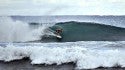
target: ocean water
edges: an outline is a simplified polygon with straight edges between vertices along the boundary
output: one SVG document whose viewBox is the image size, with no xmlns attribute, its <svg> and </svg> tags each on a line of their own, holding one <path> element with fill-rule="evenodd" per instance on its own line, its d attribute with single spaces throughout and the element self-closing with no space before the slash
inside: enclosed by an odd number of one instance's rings
<svg viewBox="0 0 125 70">
<path fill-rule="evenodd" d="M 91 69 L 99 67 L 111 67 L 118 66 L 125 67 L 125 59 L 124 61 L 125 55 L 125 26 L 125 16 L 1 16 L 0 19 L 0 60 L 3 61 L 7 62 L 15 60 L 23 59 L 23 58 L 27 57 L 31 60 L 31 64 L 49 64 L 47 65 L 55 64 L 59 65 L 64 63 L 73 62 L 76 64 L 76 69 Z M 63 30 L 61 34 L 60 33 L 61 39 L 57 38 L 57 34 L 55 34 L 55 30 L 59 28 Z"/>
</svg>

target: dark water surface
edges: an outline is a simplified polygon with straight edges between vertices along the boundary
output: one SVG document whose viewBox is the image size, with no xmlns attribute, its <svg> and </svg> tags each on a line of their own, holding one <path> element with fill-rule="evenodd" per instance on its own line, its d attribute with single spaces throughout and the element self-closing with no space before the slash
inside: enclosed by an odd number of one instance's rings
<svg viewBox="0 0 125 70">
<path fill-rule="evenodd" d="M 73 63 L 69 63 L 60 65 L 54 65 L 56 64 L 50 65 L 33 65 L 29 62 L 32 62 L 27 58 L 26 58 L 22 60 L 17 60 L 10 62 L 6 62 L 0 61 L 0 70 L 80 70 L 75 68 L 77 66 Z M 113 67 L 109 68 L 99 67 L 100 68 L 92 69 L 81 69 L 84 70 L 125 70 L 125 68 L 117 67 Z"/>
</svg>

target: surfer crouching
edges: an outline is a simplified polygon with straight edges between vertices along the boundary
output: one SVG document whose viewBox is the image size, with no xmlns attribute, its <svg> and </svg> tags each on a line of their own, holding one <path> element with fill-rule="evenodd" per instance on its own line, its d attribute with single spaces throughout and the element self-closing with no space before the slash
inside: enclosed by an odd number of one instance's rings
<svg viewBox="0 0 125 70">
<path fill-rule="evenodd" d="M 62 33 L 62 29 L 56 29 L 56 30 L 55 34 L 60 35 Z"/>
<path fill-rule="evenodd" d="M 55 34 L 57 35 L 57 39 L 60 40 L 62 39 L 61 33 L 62 35 L 62 29 L 56 29 Z"/>
</svg>

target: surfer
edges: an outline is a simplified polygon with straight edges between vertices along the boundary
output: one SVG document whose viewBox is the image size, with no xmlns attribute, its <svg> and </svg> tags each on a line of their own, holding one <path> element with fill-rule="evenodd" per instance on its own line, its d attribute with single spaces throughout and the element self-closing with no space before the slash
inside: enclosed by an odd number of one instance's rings
<svg viewBox="0 0 125 70">
<path fill-rule="evenodd" d="M 61 40 L 62 38 L 61 33 L 62 35 L 62 29 L 56 29 L 55 34 L 58 36 L 56 36 L 58 40 Z"/>
<path fill-rule="evenodd" d="M 56 34 L 59 35 L 62 33 L 62 29 L 56 29 Z"/>
</svg>

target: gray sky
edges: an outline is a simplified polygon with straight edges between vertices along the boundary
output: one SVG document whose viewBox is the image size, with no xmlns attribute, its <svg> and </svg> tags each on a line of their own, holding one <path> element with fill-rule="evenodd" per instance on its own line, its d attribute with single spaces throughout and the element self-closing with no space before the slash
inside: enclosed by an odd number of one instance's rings
<svg viewBox="0 0 125 70">
<path fill-rule="evenodd" d="M 0 0 L 0 15 L 125 15 L 125 0 Z"/>
</svg>

